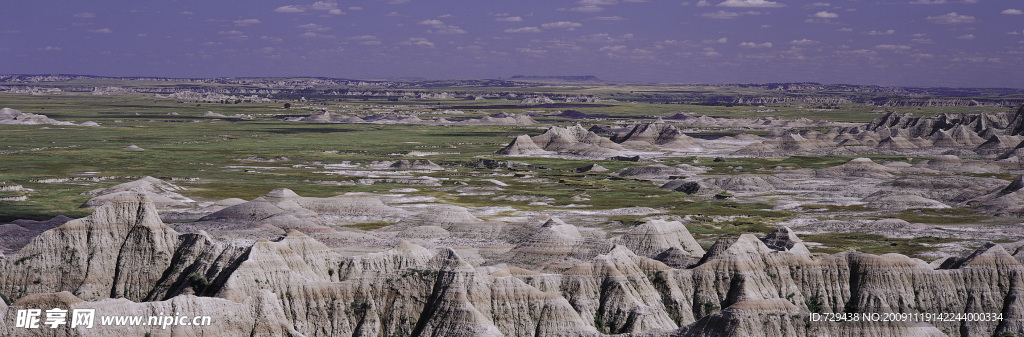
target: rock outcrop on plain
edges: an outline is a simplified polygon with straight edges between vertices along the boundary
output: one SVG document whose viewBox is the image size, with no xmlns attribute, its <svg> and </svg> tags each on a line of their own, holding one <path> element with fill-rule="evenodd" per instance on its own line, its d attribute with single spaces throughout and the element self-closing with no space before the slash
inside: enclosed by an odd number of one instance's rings
<svg viewBox="0 0 1024 337">
<path fill-rule="evenodd" d="M 29 113 L 24 113 L 15 109 L 5 107 L 5 108 L 0 109 L 0 124 L 17 125 L 76 125 L 71 122 L 60 121 L 52 119 L 44 115 Z"/>
<path fill-rule="evenodd" d="M 553 154 L 577 157 L 600 158 L 607 158 L 622 155 L 625 148 L 609 139 L 598 135 L 578 125 L 568 127 L 550 127 L 543 133 L 534 137 L 520 136 L 507 146 L 495 153 L 505 155 L 527 155 L 546 154 L 539 151 L 538 148 L 549 153 Z"/>
<path fill-rule="evenodd" d="M 699 150 L 702 146 L 700 140 L 687 136 L 683 132 L 673 125 L 664 122 L 660 119 L 654 122 L 636 125 L 629 132 L 612 138 L 612 140 L 625 146 L 649 146 L 653 145 L 671 149 L 684 150 Z"/>
</svg>

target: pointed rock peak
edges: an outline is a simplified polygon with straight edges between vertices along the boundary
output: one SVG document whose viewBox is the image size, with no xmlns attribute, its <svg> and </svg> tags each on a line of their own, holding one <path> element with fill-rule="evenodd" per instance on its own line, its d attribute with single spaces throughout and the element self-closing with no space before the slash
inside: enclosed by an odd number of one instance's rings
<svg viewBox="0 0 1024 337">
<path fill-rule="evenodd" d="M 1016 192 L 1024 188 L 1024 175 L 1016 177 L 1009 185 L 1008 185 L 1003 189 L 996 194 L 1000 196 Z"/>
<path fill-rule="evenodd" d="M 944 262 L 939 269 L 955 269 L 977 267 L 1010 266 L 1021 266 L 1019 262 L 1005 250 L 1002 246 L 992 242 L 987 242 L 969 255 L 963 258 L 952 258 Z"/>
<path fill-rule="evenodd" d="M 578 173 L 593 172 L 605 172 L 609 170 L 597 164 L 591 164 L 586 166 L 585 166 L 574 169 L 574 172 Z"/>
<path fill-rule="evenodd" d="M 140 187 L 133 187 L 127 191 L 125 191 L 129 193 L 120 193 L 111 198 L 108 203 L 152 203 L 152 201 L 145 190 Z"/>
<path fill-rule="evenodd" d="M 544 222 L 541 226 L 543 228 L 549 228 L 560 225 L 568 225 L 564 221 L 559 218 L 555 217 L 551 217 L 551 218 Z"/>
<path fill-rule="evenodd" d="M 286 236 L 289 237 L 308 237 L 308 235 L 302 232 L 295 229 L 291 229 L 287 231 Z"/>
<path fill-rule="evenodd" d="M 404 240 L 395 246 L 394 250 L 403 254 L 410 257 L 425 257 L 429 258 L 434 256 L 430 251 L 423 247 Z"/>
<path fill-rule="evenodd" d="M 612 259 L 619 260 L 626 259 L 633 260 L 631 259 L 637 255 L 626 246 L 615 244 L 610 251 L 605 254 L 598 256 L 598 258 L 603 256 Z"/>
<path fill-rule="evenodd" d="M 291 190 L 287 188 L 277 188 L 267 193 L 264 197 L 271 198 L 295 198 L 300 196 Z"/>
<path fill-rule="evenodd" d="M 653 123 L 654 124 L 661 124 L 665 123 L 663 119 L 659 116 Z"/>
<path fill-rule="evenodd" d="M 750 254 L 762 254 L 772 251 L 762 241 L 752 234 L 744 234 L 737 237 L 729 237 L 721 238 L 712 245 L 702 259 L 700 263 L 702 264 L 707 261 L 715 258 L 733 255 Z"/>
<path fill-rule="evenodd" d="M 774 250 L 783 251 L 790 250 L 797 244 L 802 242 L 790 228 L 786 226 L 780 226 L 764 237 L 760 239 L 766 246 Z"/>
<path fill-rule="evenodd" d="M 449 247 L 443 247 L 435 254 L 433 259 L 429 263 L 430 266 L 440 271 L 455 272 L 472 272 L 475 270 L 473 266 L 468 263 L 453 249 Z"/>
</svg>

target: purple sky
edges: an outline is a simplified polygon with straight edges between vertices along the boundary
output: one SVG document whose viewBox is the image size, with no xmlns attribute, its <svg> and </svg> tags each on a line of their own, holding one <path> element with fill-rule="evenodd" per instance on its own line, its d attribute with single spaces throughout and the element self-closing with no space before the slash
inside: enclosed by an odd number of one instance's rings
<svg viewBox="0 0 1024 337">
<path fill-rule="evenodd" d="M 0 73 L 61 73 L 122 76 L 205 77 L 234 76 L 316 76 L 358 78 L 424 77 L 439 79 L 495 78 L 516 75 L 591 75 L 618 81 L 694 83 L 801 82 L 929 86 L 1024 87 L 1024 0 L 828 0 L 820 2 L 788 0 L 590 0 L 568 1 L 523 0 L 489 1 L 366 0 L 362 1 L 222 1 L 200 0 L 161 1 L 113 0 L 103 1 L 39 0 L 35 1 L 8 1 L 0 7 Z"/>
</svg>

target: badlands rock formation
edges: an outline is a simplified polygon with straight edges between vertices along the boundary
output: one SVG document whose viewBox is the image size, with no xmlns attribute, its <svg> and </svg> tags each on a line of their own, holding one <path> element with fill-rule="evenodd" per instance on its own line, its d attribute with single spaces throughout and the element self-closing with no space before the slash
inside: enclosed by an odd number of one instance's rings
<svg viewBox="0 0 1024 337">
<path fill-rule="evenodd" d="M 95 189 L 82 194 L 95 196 L 82 205 L 83 208 L 95 208 L 119 196 L 137 192 L 140 191 L 148 196 L 155 203 L 158 208 L 163 209 L 178 207 L 184 207 L 196 202 L 176 192 L 185 190 L 184 187 L 178 186 L 150 176 L 146 176 L 138 180 L 121 184 L 108 188 Z"/>
<path fill-rule="evenodd" d="M 32 125 L 75 125 L 74 123 L 55 120 L 43 115 L 28 113 L 24 113 L 18 110 L 4 107 L 4 108 L 0 109 L 0 124 Z"/>
<path fill-rule="evenodd" d="M 1020 312 L 1024 309 L 1022 250 L 1009 251 L 999 244 L 987 244 L 966 255 L 928 263 L 896 254 L 878 256 L 850 251 L 832 255 L 809 254 L 803 242 L 786 227 L 759 238 L 748 234 L 720 239 L 705 251 L 679 221 L 648 221 L 611 240 L 589 234 L 591 230 L 550 218 L 538 227 L 521 226 L 506 240 L 522 240 L 503 261 L 495 256 L 471 264 L 460 250 L 441 246 L 430 249 L 404 241 L 380 252 L 344 255 L 300 231 L 292 230 L 276 241 L 262 239 L 242 245 L 219 242 L 203 232 L 180 234 L 160 221 L 153 202 L 142 192 L 118 195 L 89 216 L 45 231 L 16 253 L 0 255 L 0 292 L 14 301 L 0 305 L 0 336 L 135 334 L 293 336 L 597 336 L 620 333 L 629 336 L 817 336 L 821 335 L 942 336 L 998 336 L 1024 333 Z M 153 315 L 160 312 L 211 316 L 213 326 L 176 326 L 167 331 L 152 327 L 103 326 L 92 329 L 61 327 L 56 330 L 15 328 L 12 323 L 19 308 L 96 308 L 99 315 Z M 812 313 L 1001 313 L 1003 321 L 861 322 L 826 323 L 807 320 Z M 466 225 L 482 222 L 456 207 L 409 218 L 408 226 L 437 226 L 454 233 Z M 282 189 L 271 192 L 256 203 L 326 212 L 340 208 L 331 198 L 303 198 Z M 219 214 L 219 219 L 252 217 L 259 208 L 256 204 Z"/>
<path fill-rule="evenodd" d="M 622 155 L 625 148 L 609 139 L 598 135 L 578 125 L 564 128 L 555 126 L 549 128 L 542 134 L 534 137 L 520 136 L 503 149 L 497 151 L 496 154 L 509 155 L 526 155 L 547 154 L 544 152 L 539 152 L 538 149 L 554 154 L 578 157 L 605 158 Z"/>
</svg>

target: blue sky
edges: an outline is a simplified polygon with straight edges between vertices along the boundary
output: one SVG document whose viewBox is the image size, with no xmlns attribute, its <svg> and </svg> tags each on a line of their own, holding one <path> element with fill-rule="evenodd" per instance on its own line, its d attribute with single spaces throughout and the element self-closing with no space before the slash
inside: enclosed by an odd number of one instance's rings
<svg viewBox="0 0 1024 337">
<path fill-rule="evenodd" d="M 321 1 L 70 1 L 42 0 L 38 1 L 9 1 L 0 7 L 0 73 L 63 73 L 120 76 L 204 77 L 235 76 L 316 76 L 358 78 L 425 77 L 439 79 L 497 78 L 518 75 L 592 75 L 618 81 L 692 83 L 813 82 L 927 86 L 1024 87 L 1024 0 L 900 0 L 878 1 L 713 0 L 443 1 L 409 0 Z"/>
</svg>

